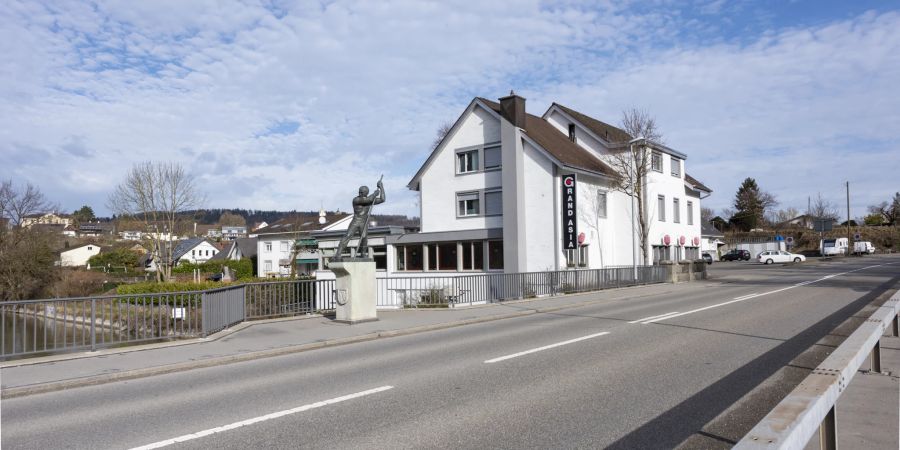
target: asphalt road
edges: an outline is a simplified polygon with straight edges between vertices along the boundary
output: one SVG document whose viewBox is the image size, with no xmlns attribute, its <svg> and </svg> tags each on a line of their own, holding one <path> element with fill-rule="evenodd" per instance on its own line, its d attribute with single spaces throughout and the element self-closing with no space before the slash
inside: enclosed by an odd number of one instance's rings
<svg viewBox="0 0 900 450">
<path fill-rule="evenodd" d="M 881 293 L 900 282 L 900 257 L 868 257 L 816 265 L 761 266 L 749 263 L 719 263 L 712 265 L 710 281 L 673 285 L 665 293 L 645 296 L 636 288 L 632 297 L 563 311 L 361 343 L 224 366 L 4 400 L 0 406 L 3 448 L 130 448 L 153 444 L 172 444 L 172 448 L 670 448 L 676 446 Z"/>
</svg>

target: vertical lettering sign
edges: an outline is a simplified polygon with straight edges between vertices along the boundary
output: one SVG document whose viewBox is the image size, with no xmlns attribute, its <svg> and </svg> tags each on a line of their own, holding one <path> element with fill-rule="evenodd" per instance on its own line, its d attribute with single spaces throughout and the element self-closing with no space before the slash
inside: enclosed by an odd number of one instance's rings
<svg viewBox="0 0 900 450">
<path fill-rule="evenodd" d="M 572 249 L 577 249 L 578 243 L 577 238 L 578 234 L 577 229 L 576 202 L 576 178 L 574 174 L 562 175 L 562 212 L 563 234 L 563 248 L 567 250 Z"/>
</svg>

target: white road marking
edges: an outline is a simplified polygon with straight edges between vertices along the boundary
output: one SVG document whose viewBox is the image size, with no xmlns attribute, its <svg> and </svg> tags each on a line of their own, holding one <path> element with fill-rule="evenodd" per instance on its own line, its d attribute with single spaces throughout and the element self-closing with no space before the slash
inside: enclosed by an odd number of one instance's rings
<svg viewBox="0 0 900 450">
<path fill-rule="evenodd" d="M 671 313 L 662 314 L 643 318 L 628 322 L 626 323 L 632 324 L 644 321 L 661 317 L 673 314 L 677 314 L 679 312 L 669 312 Z"/>
<path fill-rule="evenodd" d="M 483 361 L 487 364 L 494 363 L 533 353 L 577 342 L 609 334 L 609 332 L 602 332 L 573 339 L 537 348 L 532 349 L 517 353 Z"/>
<path fill-rule="evenodd" d="M 761 293 L 756 293 L 750 294 L 736 298 L 730 301 L 695 309 L 690 311 L 674 314 L 665 315 L 641 322 L 640 323 L 644 325 L 674 318 L 703 311 L 714 308 L 744 301 L 763 296 L 785 291 L 790 289 L 815 283 L 836 277 L 880 266 L 884 264 L 879 264 L 841 273 L 833 274 L 814 280 L 799 283 L 783 288 Z"/>
<path fill-rule="evenodd" d="M 393 385 L 380 387 L 356 393 L 330 399 L 290 409 L 268 414 L 218 427 L 205 430 L 137 447 L 131 450 L 140 450 L 160 448 L 174 444 L 191 440 L 237 428 L 313 409 L 381 392 L 392 389 Z"/>
</svg>

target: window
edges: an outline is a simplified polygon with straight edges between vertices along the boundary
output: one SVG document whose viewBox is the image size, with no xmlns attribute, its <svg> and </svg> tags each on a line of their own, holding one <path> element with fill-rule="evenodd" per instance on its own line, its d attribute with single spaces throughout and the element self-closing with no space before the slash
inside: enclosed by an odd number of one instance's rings
<svg viewBox="0 0 900 450">
<path fill-rule="evenodd" d="M 483 241 L 467 241 L 461 243 L 462 270 L 483 270 Z"/>
<path fill-rule="evenodd" d="M 423 270 L 437 270 L 437 258 L 438 252 L 436 244 L 426 244 L 427 260 L 427 265 Z"/>
<path fill-rule="evenodd" d="M 598 217 L 607 217 L 607 192 L 601 190 L 598 191 L 597 206 L 597 211 Z"/>
<path fill-rule="evenodd" d="M 479 193 L 475 192 L 471 193 L 457 194 L 458 210 L 458 216 L 462 217 L 471 216 L 475 216 L 480 214 Z"/>
<path fill-rule="evenodd" d="M 498 146 L 486 147 L 484 150 L 484 169 L 487 170 L 499 168 L 501 167 L 501 148 L 498 144 Z"/>
<path fill-rule="evenodd" d="M 570 268 L 574 268 L 576 266 L 577 260 L 577 254 L 575 249 L 566 249 L 566 266 Z"/>
<path fill-rule="evenodd" d="M 660 221 L 665 221 L 665 198 L 663 195 L 659 195 L 658 198 L 658 216 Z"/>
<path fill-rule="evenodd" d="M 264 263 L 264 271 L 267 272 L 271 272 L 272 270 L 272 261 L 270 260 L 266 260 Z"/>
<path fill-rule="evenodd" d="M 267 252 L 271 252 L 272 250 L 272 243 L 270 242 L 266 242 L 265 245 L 265 251 Z"/>
<path fill-rule="evenodd" d="M 568 134 L 570 141 L 575 142 L 576 142 L 576 133 L 575 135 L 576 130 L 575 125 L 571 122 L 568 126 Z"/>
<path fill-rule="evenodd" d="M 680 223 L 680 200 L 677 198 L 673 198 L 673 222 L 676 223 Z"/>
<path fill-rule="evenodd" d="M 369 247 L 369 253 L 373 258 L 376 265 L 376 270 L 387 270 L 387 251 L 386 246 L 377 246 L 375 247 Z"/>
<path fill-rule="evenodd" d="M 578 267 L 588 267 L 588 254 L 589 254 L 587 245 L 581 245 L 578 250 Z"/>
<path fill-rule="evenodd" d="M 488 241 L 488 268 L 491 270 L 502 270 L 504 266 L 503 261 L 503 241 L 499 240 L 494 241 Z"/>
<path fill-rule="evenodd" d="M 438 265 L 436 270 L 446 271 L 449 270 L 454 271 L 458 270 L 457 247 L 456 241 L 451 243 L 444 243 L 437 245 L 438 251 L 437 260 L 438 258 Z"/>
<path fill-rule="evenodd" d="M 193 258 L 194 257 L 196 256 L 196 250 L 191 250 L 191 254 Z"/>
<path fill-rule="evenodd" d="M 479 165 L 478 150 L 471 150 L 457 153 L 457 173 L 465 173 L 478 171 Z"/>
<path fill-rule="evenodd" d="M 484 193 L 485 211 L 485 215 L 491 216 L 492 215 L 502 215 L 502 191 L 489 191 Z"/>
<path fill-rule="evenodd" d="M 280 244 L 280 250 L 283 252 L 288 252 L 289 250 L 289 243 L 286 241 L 281 241 Z"/>
<path fill-rule="evenodd" d="M 687 201 L 687 224 L 689 225 L 693 225 L 693 202 L 691 201 Z"/>
<path fill-rule="evenodd" d="M 418 271 L 423 270 L 423 247 L 420 245 L 409 245 L 405 246 L 396 246 L 397 258 L 397 271 Z"/>
<path fill-rule="evenodd" d="M 671 157 L 671 172 L 672 176 L 679 177 L 680 179 L 681 175 L 681 160 L 678 159 L 673 157 L 672 159 Z"/>
<path fill-rule="evenodd" d="M 662 154 L 654 151 L 651 155 L 651 169 L 658 172 L 662 172 Z"/>
</svg>

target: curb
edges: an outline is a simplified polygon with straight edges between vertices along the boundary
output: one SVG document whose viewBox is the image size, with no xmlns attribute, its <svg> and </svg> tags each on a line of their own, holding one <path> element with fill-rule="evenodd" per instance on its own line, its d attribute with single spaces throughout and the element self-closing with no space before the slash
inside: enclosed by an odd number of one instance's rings
<svg viewBox="0 0 900 450">
<path fill-rule="evenodd" d="M 7 399 L 74 388 L 83 387 L 187 371 L 292 354 L 318 349 L 374 340 L 378 339 L 403 336 L 425 332 L 448 329 L 468 325 L 528 316 L 540 313 L 545 313 L 591 305 L 603 301 L 598 299 L 558 306 L 530 309 L 516 312 L 415 327 L 371 333 L 279 348 L 173 364 L 162 366 L 131 370 L 117 373 L 91 376 L 82 378 L 3 389 L 0 393 L 0 399 Z"/>
</svg>

